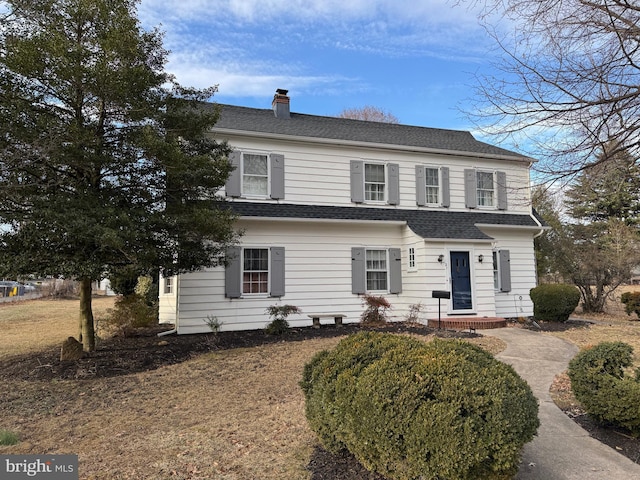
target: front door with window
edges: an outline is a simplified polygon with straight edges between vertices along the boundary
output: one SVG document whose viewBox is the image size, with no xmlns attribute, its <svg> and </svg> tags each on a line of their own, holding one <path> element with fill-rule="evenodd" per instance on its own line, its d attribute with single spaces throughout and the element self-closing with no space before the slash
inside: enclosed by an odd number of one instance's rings
<svg viewBox="0 0 640 480">
<path fill-rule="evenodd" d="M 473 310 L 471 282 L 471 274 L 469 256 L 469 252 L 450 252 L 452 299 L 453 311 L 468 310 Z"/>
</svg>

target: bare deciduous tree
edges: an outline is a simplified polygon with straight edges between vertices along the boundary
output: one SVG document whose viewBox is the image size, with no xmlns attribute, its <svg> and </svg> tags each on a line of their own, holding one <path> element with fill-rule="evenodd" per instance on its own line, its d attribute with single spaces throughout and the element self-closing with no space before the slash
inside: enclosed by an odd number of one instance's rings
<svg viewBox="0 0 640 480">
<path fill-rule="evenodd" d="M 605 146 L 614 144 L 624 148 L 636 158 L 640 157 L 640 3 L 635 0 L 478 0 L 484 7 L 481 19 L 504 53 L 497 66 L 501 74 L 481 77 L 477 93 L 480 99 L 472 114 L 485 129 L 535 146 L 532 153 L 541 159 L 537 168 L 556 177 L 572 176 L 593 162 L 598 151 L 603 151 Z M 511 25 L 511 35 L 500 32 L 498 26 Z"/>
<path fill-rule="evenodd" d="M 345 118 L 377 122 L 398 124 L 399 120 L 395 115 L 380 108 L 371 105 L 367 105 L 359 108 L 349 108 L 345 109 L 338 114 L 338 118 Z"/>
</svg>

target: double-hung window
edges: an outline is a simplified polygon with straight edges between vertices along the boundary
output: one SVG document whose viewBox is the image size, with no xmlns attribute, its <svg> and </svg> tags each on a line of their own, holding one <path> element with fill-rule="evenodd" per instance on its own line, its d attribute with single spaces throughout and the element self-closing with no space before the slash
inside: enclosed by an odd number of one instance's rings
<svg viewBox="0 0 640 480">
<path fill-rule="evenodd" d="M 164 286 L 163 293 L 166 294 L 171 294 L 173 293 L 173 289 L 174 277 L 165 277 L 164 280 Z"/>
<path fill-rule="evenodd" d="M 354 247 L 351 249 L 352 271 L 352 293 L 357 294 L 364 294 L 370 292 L 402 293 L 402 269 L 401 248 L 380 248 Z"/>
<path fill-rule="evenodd" d="M 365 201 L 380 202 L 385 202 L 386 183 L 385 166 L 382 164 L 370 164 L 366 163 L 364 166 L 364 179 Z"/>
<path fill-rule="evenodd" d="M 244 296 L 261 295 L 267 295 L 271 297 L 283 297 L 285 293 L 285 247 L 243 247 L 235 246 L 229 248 L 226 255 L 225 282 L 225 297 L 230 298 L 240 298 Z"/>
<path fill-rule="evenodd" d="M 352 160 L 350 166 L 351 200 L 355 203 L 385 203 L 391 205 L 398 205 L 400 201 L 399 184 L 399 164 L 366 162 L 362 160 Z"/>
<path fill-rule="evenodd" d="M 494 176 L 493 172 L 478 171 L 476 177 L 477 199 L 477 205 L 480 207 L 493 207 L 495 203 Z"/>
<path fill-rule="evenodd" d="M 243 254 L 242 294 L 266 294 L 269 290 L 269 250 L 265 248 L 244 248 Z"/>
<path fill-rule="evenodd" d="M 252 196 L 261 196 L 266 197 L 269 193 L 269 160 L 267 155 L 255 154 L 250 154 L 244 153 L 242 161 L 242 190 L 245 195 Z"/>
<path fill-rule="evenodd" d="M 501 171 L 493 171 L 470 169 L 464 169 L 465 183 L 465 206 L 468 208 L 483 208 L 490 209 L 507 210 L 508 197 L 507 194 L 507 177 L 505 172 Z"/>
<path fill-rule="evenodd" d="M 284 155 L 275 153 L 250 152 L 235 150 L 229 156 L 230 163 L 234 167 L 228 178 L 225 186 L 226 196 L 231 197 L 248 197 L 260 199 L 285 199 L 284 166 Z"/>
<path fill-rule="evenodd" d="M 388 282 L 387 253 L 387 249 L 366 249 L 366 285 L 367 291 L 386 291 Z"/>
<path fill-rule="evenodd" d="M 426 204 L 440 204 L 440 180 L 439 169 L 431 167 L 425 167 L 425 186 Z"/>
<path fill-rule="evenodd" d="M 416 177 L 416 203 L 418 206 L 441 207 L 450 207 L 450 202 L 449 167 L 439 166 L 434 166 L 416 165 L 415 171 Z"/>
</svg>

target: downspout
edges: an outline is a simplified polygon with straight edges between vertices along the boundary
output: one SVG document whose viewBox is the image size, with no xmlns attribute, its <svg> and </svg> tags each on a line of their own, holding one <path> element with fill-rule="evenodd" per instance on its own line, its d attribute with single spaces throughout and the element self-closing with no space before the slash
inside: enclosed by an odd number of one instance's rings
<svg viewBox="0 0 640 480">
<path fill-rule="evenodd" d="M 175 321 L 174 323 L 175 327 L 171 330 L 158 333 L 157 336 L 160 337 L 169 335 L 174 334 L 178 332 L 179 307 L 179 300 L 180 296 L 179 293 L 180 279 L 180 275 L 176 275 L 176 304 Z"/>
</svg>

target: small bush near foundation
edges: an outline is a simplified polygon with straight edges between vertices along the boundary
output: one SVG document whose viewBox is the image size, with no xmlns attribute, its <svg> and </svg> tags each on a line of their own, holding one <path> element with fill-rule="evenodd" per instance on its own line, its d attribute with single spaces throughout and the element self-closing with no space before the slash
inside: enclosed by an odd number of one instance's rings
<svg viewBox="0 0 640 480">
<path fill-rule="evenodd" d="M 632 358 L 633 348 L 629 345 L 622 342 L 603 342 L 594 347 L 582 351 L 570 362 L 568 373 L 571 380 L 572 389 L 577 399 L 589 414 L 598 421 L 605 423 L 611 423 L 626 428 L 636 436 L 640 436 L 640 372 L 636 371 L 635 376 L 628 375 L 624 370 L 632 365 Z"/>
<path fill-rule="evenodd" d="M 530 296 L 534 304 L 534 317 L 538 320 L 565 322 L 578 305 L 580 298 L 580 293 L 577 288 L 571 285 L 561 284 L 542 284 L 530 290 Z"/>
<path fill-rule="evenodd" d="M 631 315 L 631 313 L 635 313 L 640 320 L 640 292 L 626 292 L 621 295 L 621 302 L 625 304 L 625 310 L 628 315 Z"/>
<path fill-rule="evenodd" d="M 532 439 L 539 425 L 536 400 L 527 384 L 508 366 L 494 359 L 490 354 L 470 344 L 458 341 L 435 340 L 427 344 L 407 337 L 375 332 L 366 332 L 354 335 L 340 342 L 334 350 L 319 353 L 305 367 L 301 384 L 306 400 L 306 414 L 311 427 L 318 435 L 325 448 L 335 452 L 346 448 L 367 468 L 395 480 L 426 478 L 449 479 L 508 479 L 517 471 L 521 447 Z"/>
<path fill-rule="evenodd" d="M 363 298 L 363 304 L 367 307 L 361 316 L 361 322 L 364 324 L 373 324 L 386 323 L 388 319 L 387 316 L 387 310 L 391 308 L 391 304 L 384 297 L 365 294 Z"/>
<path fill-rule="evenodd" d="M 273 305 L 266 308 L 266 313 L 268 313 L 272 320 L 265 329 L 265 332 L 270 335 L 280 335 L 286 332 L 289 327 L 287 317 L 291 314 L 303 312 L 298 307 L 291 305 Z"/>
</svg>

